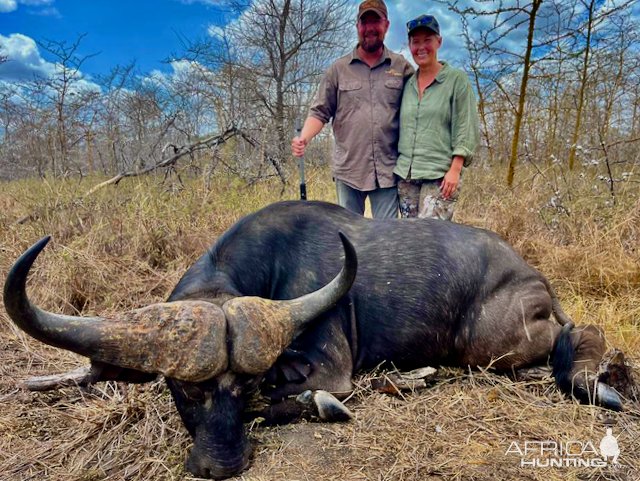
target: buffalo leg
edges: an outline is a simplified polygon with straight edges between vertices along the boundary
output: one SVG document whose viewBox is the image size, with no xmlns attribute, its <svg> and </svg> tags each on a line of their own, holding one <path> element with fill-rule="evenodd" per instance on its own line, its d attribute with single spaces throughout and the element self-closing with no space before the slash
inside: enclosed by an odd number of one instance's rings
<svg viewBox="0 0 640 481">
<path fill-rule="evenodd" d="M 295 396 L 307 390 L 315 391 L 322 390 L 329 392 L 341 398 L 348 396 L 352 389 L 353 360 L 349 343 L 338 322 L 319 322 L 319 328 L 306 331 L 278 358 L 277 362 L 267 373 L 261 387 L 262 393 L 274 401 L 279 401 L 288 397 Z"/>
<path fill-rule="evenodd" d="M 596 403 L 615 410 L 621 409 L 620 399 L 615 390 L 597 379 L 596 374 L 605 349 L 604 337 L 596 326 L 587 326 L 575 329 L 570 321 L 563 326 L 551 319 L 553 303 L 545 283 L 536 278 L 528 283 L 520 285 L 508 285 L 488 298 L 481 307 L 481 314 L 477 323 L 463 330 L 464 336 L 459 341 L 462 348 L 464 363 L 473 366 L 483 366 L 490 365 L 500 371 L 510 371 L 551 362 L 556 383 L 562 391 L 586 403 Z"/>
<path fill-rule="evenodd" d="M 247 410 L 244 415 L 244 422 L 252 421 L 257 418 L 262 418 L 263 425 L 277 425 L 286 424 L 304 419 L 310 420 L 315 418 L 325 422 L 345 422 L 353 418 L 353 414 L 344 404 L 331 394 L 322 390 L 312 391 L 308 390 L 295 397 L 291 397 L 275 403 L 266 405 L 260 408 Z"/>
<path fill-rule="evenodd" d="M 318 322 L 318 328 L 305 331 L 280 357 L 276 363 L 266 374 L 260 388 L 262 394 L 272 401 L 270 405 L 250 414 L 264 418 L 266 424 L 282 424 L 305 418 L 318 417 L 322 420 L 329 421 L 344 420 L 351 417 L 351 412 L 337 399 L 345 399 L 352 391 L 353 360 L 349 342 L 339 322 Z"/>
<path fill-rule="evenodd" d="M 550 318 L 554 310 L 552 299 L 544 282 L 539 279 L 533 279 L 529 282 L 517 285 L 509 284 L 493 294 L 481 305 L 478 321 L 472 325 L 464 326 L 457 341 L 463 362 L 472 366 L 491 366 L 500 371 L 510 371 L 547 363 L 551 360 L 553 365 L 553 374 L 560 389 L 584 402 L 601 404 L 612 409 L 621 409 L 620 399 L 615 390 L 596 379 L 597 368 L 605 351 L 605 343 L 601 332 L 594 325 L 573 329 L 573 323 L 567 322 L 562 326 Z"/>
</svg>

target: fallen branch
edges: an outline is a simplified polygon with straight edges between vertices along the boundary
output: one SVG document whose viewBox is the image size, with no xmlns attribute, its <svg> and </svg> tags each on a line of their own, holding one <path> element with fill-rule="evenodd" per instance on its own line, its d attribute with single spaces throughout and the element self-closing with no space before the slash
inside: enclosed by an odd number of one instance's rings
<svg viewBox="0 0 640 481">
<path fill-rule="evenodd" d="M 87 365 L 71 371 L 61 374 L 44 376 L 32 377 L 24 381 L 23 386 L 31 391 L 44 391 L 51 390 L 63 387 L 76 386 L 84 386 L 96 382 L 100 377 L 103 368 L 93 365 Z"/>
<path fill-rule="evenodd" d="M 282 169 L 279 161 L 275 158 L 269 155 L 263 151 L 263 159 L 271 163 L 278 175 L 283 185 L 280 195 L 282 195 L 286 186 L 286 178 L 285 174 Z M 260 142 L 249 136 L 239 129 L 237 132 L 240 137 L 241 137 L 253 147 L 256 148 L 260 145 Z"/>
<path fill-rule="evenodd" d="M 157 375 L 111 365 L 96 361 L 91 361 L 91 364 L 60 374 L 32 377 L 23 382 L 21 386 L 31 391 L 43 391 L 52 390 L 64 387 L 77 386 L 82 387 L 105 381 L 120 381 L 128 383 L 144 383 L 152 381 L 157 377 Z"/>
<path fill-rule="evenodd" d="M 437 374 L 437 369 L 430 367 L 424 367 L 408 372 L 393 371 L 384 373 L 381 377 L 378 377 L 371 380 L 371 387 L 376 391 L 397 396 L 401 396 L 401 392 L 408 391 L 413 391 L 423 389 L 427 387 L 427 383 L 433 380 Z"/>
<path fill-rule="evenodd" d="M 225 142 L 237 134 L 236 127 L 231 127 L 221 134 L 207 138 L 190 145 L 178 149 L 174 149 L 174 155 L 149 167 L 139 170 L 133 170 L 119 173 L 114 177 L 95 186 L 85 193 L 83 197 L 88 197 L 97 191 L 109 185 L 117 185 L 123 179 L 129 177 L 141 176 L 162 168 L 172 166 L 181 158 L 186 155 L 191 155 L 195 152 L 204 148 L 210 148 Z"/>
</svg>

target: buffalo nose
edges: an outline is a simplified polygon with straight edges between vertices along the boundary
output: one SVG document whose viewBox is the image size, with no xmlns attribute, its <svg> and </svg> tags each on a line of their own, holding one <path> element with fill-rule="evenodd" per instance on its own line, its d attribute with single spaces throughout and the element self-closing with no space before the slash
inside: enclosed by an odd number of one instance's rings
<svg viewBox="0 0 640 481">
<path fill-rule="evenodd" d="M 193 449 L 185 462 L 185 469 L 197 477 L 201 478 L 221 480 L 229 478 L 234 476 L 245 470 L 249 466 L 250 461 L 248 456 L 244 456 L 240 459 L 236 460 L 226 460 L 222 461 L 211 459 L 210 457 L 201 455 Z"/>
</svg>

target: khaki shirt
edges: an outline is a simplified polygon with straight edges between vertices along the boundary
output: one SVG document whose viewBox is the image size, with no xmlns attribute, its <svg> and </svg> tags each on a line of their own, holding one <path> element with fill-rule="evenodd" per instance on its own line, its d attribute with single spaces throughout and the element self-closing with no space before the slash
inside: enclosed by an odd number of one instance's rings
<svg viewBox="0 0 640 481">
<path fill-rule="evenodd" d="M 401 108 L 400 119 L 401 126 L 399 145 L 399 157 L 394 172 L 404 179 L 440 179 L 446 174 L 451 166 L 453 156 L 463 156 L 465 168 L 470 164 L 479 139 L 479 126 L 475 95 L 466 73 L 441 61 L 443 66 L 430 86 L 426 88 L 421 99 L 418 94 L 417 73 L 409 80 L 404 91 Z"/>
<path fill-rule="evenodd" d="M 316 97 L 308 114 L 324 123 L 332 121 L 335 143 L 332 167 L 333 177 L 360 191 L 370 191 L 380 187 L 386 188 L 395 186 L 393 171 L 398 156 L 399 112 L 404 83 L 413 73 L 413 69 L 403 56 L 390 51 L 385 47 L 380 61 L 371 68 L 359 58 L 356 47 L 352 53 L 340 58 L 330 66 L 322 80 Z"/>
</svg>

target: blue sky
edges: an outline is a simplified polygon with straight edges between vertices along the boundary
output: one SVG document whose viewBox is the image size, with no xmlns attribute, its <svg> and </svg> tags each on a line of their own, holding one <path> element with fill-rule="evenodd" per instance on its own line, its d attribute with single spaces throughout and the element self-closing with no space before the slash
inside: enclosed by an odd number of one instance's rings
<svg viewBox="0 0 640 481">
<path fill-rule="evenodd" d="M 221 0 L 0 0 L 0 47 L 13 63 L 10 69 L 6 63 L 0 70 L 0 81 L 14 81 L 37 72 L 52 71 L 54 58 L 35 43 L 49 40 L 71 44 L 82 34 L 86 34 L 81 43 L 79 51 L 80 56 L 98 53 L 82 66 L 82 72 L 87 80 L 108 72 L 117 65 L 125 65 L 135 60 L 139 71 L 149 73 L 155 70 L 170 73 L 173 67 L 163 62 L 172 55 L 182 51 L 181 37 L 193 40 L 205 36 L 210 27 L 224 25 L 234 18 Z M 406 50 L 405 22 L 425 12 L 425 3 L 418 0 L 387 1 L 392 25 L 387 38 L 387 45 L 395 51 Z M 441 53 L 446 56 L 458 43 L 459 21 L 442 6 L 429 2 L 431 9 L 442 21 L 445 44 Z M 351 42 L 355 43 L 355 13 Z M 353 0 L 354 12 L 360 0 Z"/>
<path fill-rule="evenodd" d="M 100 53 L 83 65 L 83 72 L 88 75 L 105 73 L 118 64 L 123 65 L 135 60 L 140 70 L 146 72 L 155 69 L 165 70 L 170 68 L 162 63 L 171 53 L 181 51 L 180 36 L 191 38 L 205 35 L 210 25 L 223 25 L 229 16 L 220 6 L 199 2 L 187 4 L 177 0 L 27 0 L 22 2 L 18 0 L 13 11 L 3 12 L 1 6 L 13 0 L 0 0 L 0 35 L 8 37 L 12 34 L 20 34 L 38 41 L 48 40 L 74 42 L 80 34 L 86 34 L 80 48 L 82 55 Z M 46 61 L 51 61 L 52 57 L 38 48 L 40 54 Z"/>
<path fill-rule="evenodd" d="M 90 82 L 101 74 L 106 74 L 114 67 L 136 62 L 138 72 L 147 75 L 161 73 L 172 74 L 177 66 L 164 62 L 174 54 L 178 54 L 184 50 L 181 39 L 195 40 L 206 36 L 212 27 L 220 27 L 235 19 L 222 0 L 0 0 L 0 52 L 11 60 L 0 65 L 0 82 L 12 82 L 31 79 L 35 75 L 50 75 L 55 72 L 54 58 L 36 43 L 50 41 L 73 43 L 82 34 L 86 34 L 77 53 L 81 56 L 97 54 L 86 61 L 81 70 L 84 80 Z M 409 58 L 404 22 L 424 13 L 435 14 L 439 20 L 444 41 L 438 57 L 462 68 L 466 50 L 460 35 L 461 25 L 460 19 L 443 5 L 432 0 L 387 0 L 391 24 L 386 43 L 392 50 L 399 51 Z M 520 30 L 510 35 L 511 49 L 521 50 L 525 31 Z M 355 10 L 361 0 L 350 0 L 354 10 L 354 26 L 351 37 L 345 40 L 345 45 L 356 45 Z M 474 19 L 470 25 L 477 30 L 481 24 L 488 29 L 490 19 Z M 471 0 L 460 0 L 459 5 L 487 6 L 497 2 L 486 4 Z M 640 2 L 636 2 L 632 17 L 638 17 Z M 617 0 L 602 0 L 604 6 Z"/>
</svg>

